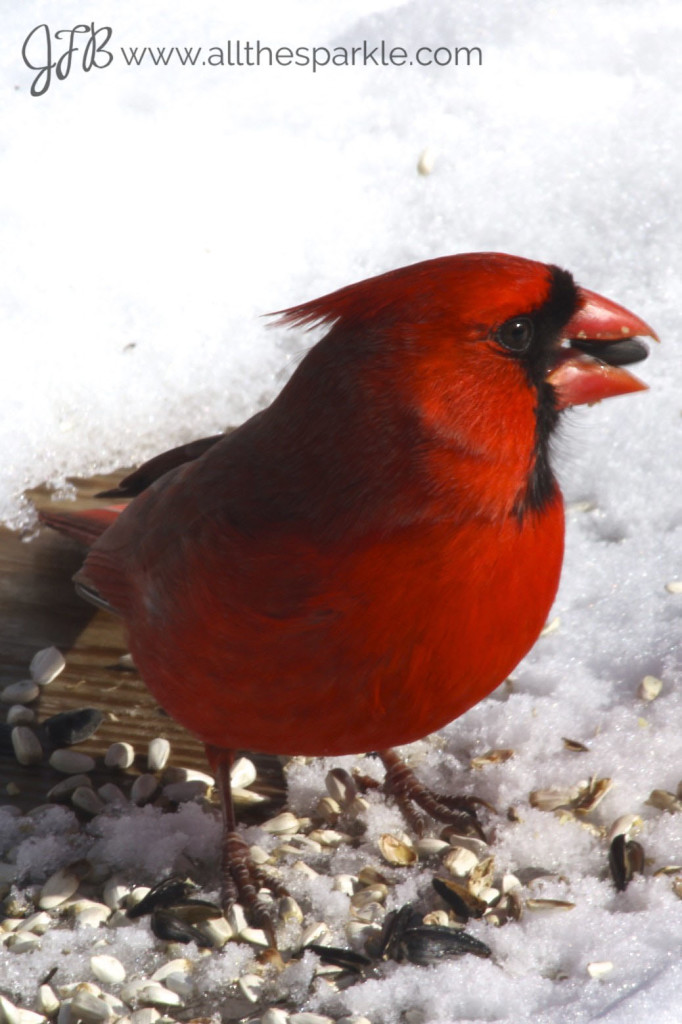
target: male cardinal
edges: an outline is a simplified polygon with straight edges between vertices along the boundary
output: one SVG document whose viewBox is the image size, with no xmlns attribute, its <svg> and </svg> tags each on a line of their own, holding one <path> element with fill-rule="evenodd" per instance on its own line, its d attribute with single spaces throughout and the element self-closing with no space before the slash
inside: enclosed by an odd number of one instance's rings
<svg viewBox="0 0 682 1024">
<path fill-rule="evenodd" d="M 366 280 L 280 313 L 281 324 L 329 326 L 326 336 L 309 351 L 274 402 L 231 433 L 190 443 L 153 459 L 106 496 L 134 497 L 128 507 L 78 515 L 45 513 L 44 521 L 93 544 L 75 582 L 82 595 L 124 617 L 134 662 L 160 705 L 205 742 L 221 792 L 224 816 L 223 893 L 226 904 L 239 896 L 258 917 L 257 878 L 237 834 L 230 793 L 229 769 L 235 747 L 282 754 L 325 755 L 378 751 L 396 793 L 445 818 L 461 810 L 461 801 L 426 792 L 391 750 L 443 727 L 497 687 L 529 650 L 545 622 L 559 582 L 564 540 L 563 500 L 551 467 L 550 442 L 563 408 L 645 388 L 621 366 L 648 354 L 636 335 L 656 335 L 641 319 L 607 299 L 576 286 L 568 271 L 496 252 L 436 258 Z"/>
</svg>

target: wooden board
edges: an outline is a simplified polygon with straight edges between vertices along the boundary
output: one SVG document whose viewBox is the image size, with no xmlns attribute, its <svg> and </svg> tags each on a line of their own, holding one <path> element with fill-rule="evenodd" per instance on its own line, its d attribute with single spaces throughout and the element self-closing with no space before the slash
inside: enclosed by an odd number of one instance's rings
<svg viewBox="0 0 682 1024">
<path fill-rule="evenodd" d="M 57 679 L 42 689 L 39 699 L 32 705 L 40 720 L 71 708 L 96 707 L 106 714 L 95 736 L 76 748 L 95 756 L 99 765 L 92 782 L 119 781 L 102 767 L 102 757 L 110 743 L 120 739 L 132 743 L 137 753 L 135 765 L 125 781 L 131 783 L 133 775 L 146 770 L 146 747 L 154 736 L 164 736 L 171 742 L 171 765 L 209 771 L 202 744 L 164 713 L 147 690 L 137 673 L 121 666 L 120 659 L 127 649 L 122 623 L 114 616 L 96 609 L 77 596 L 71 578 L 83 562 L 84 547 L 44 527 L 36 538 L 23 542 L 19 535 L 0 527 L 0 686 L 29 677 L 29 662 L 37 650 L 54 645 L 65 655 L 67 667 Z M 62 777 L 46 763 L 22 768 L 10 752 L 0 752 L 0 803 L 11 803 L 24 811 L 45 801 L 45 793 Z M 116 484 L 124 471 L 111 476 L 76 482 L 78 489 L 77 501 L 51 502 L 48 491 L 38 490 L 29 495 L 38 507 L 63 508 L 70 511 L 93 506 L 96 492 Z M 283 799 L 283 777 L 277 758 L 257 757 L 260 790 L 270 797 L 268 812 Z M 3 704 L 0 716 L 3 720 L 7 709 Z"/>
</svg>

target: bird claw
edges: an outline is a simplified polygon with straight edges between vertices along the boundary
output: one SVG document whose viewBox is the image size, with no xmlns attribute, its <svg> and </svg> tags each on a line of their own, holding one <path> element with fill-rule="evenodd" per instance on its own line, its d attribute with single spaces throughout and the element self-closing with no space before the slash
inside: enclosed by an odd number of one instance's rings
<svg viewBox="0 0 682 1024">
<path fill-rule="evenodd" d="M 271 947 L 276 949 L 275 924 L 270 907 L 259 895 L 260 888 L 267 888 L 277 897 L 288 895 L 286 889 L 279 881 L 252 862 L 247 844 L 235 830 L 224 834 L 223 841 L 221 885 L 221 903 L 226 917 L 236 903 L 240 904 L 250 925 L 264 931 Z"/>
<path fill-rule="evenodd" d="M 434 793 L 419 780 L 411 769 L 391 750 L 380 752 L 380 757 L 386 769 L 386 777 L 384 783 L 384 791 L 394 797 L 407 823 L 420 836 L 424 833 L 425 823 L 424 815 L 420 813 L 419 808 L 437 821 L 450 826 L 459 834 L 466 837 L 473 837 L 488 842 L 478 819 L 476 807 L 481 805 L 492 810 L 489 804 L 479 798 Z"/>
</svg>

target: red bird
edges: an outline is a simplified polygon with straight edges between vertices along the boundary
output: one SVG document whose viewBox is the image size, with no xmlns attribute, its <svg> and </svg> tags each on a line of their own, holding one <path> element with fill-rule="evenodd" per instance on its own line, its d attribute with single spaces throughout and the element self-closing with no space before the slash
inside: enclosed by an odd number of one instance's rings
<svg viewBox="0 0 682 1024">
<path fill-rule="evenodd" d="M 463 806 L 456 798 L 437 798 L 420 787 L 391 749 L 442 727 L 498 687 L 535 642 L 558 587 L 564 544 L 563 500 L 550 463 L 550 442 L 563 408 L 645 388 L 621 366 L 647 356 L 636 335 L 656 335 L 643 321 L 618 305 L 576 286 L 568 271 L 504 254 L 478 253 L 430 260 L 355 284 L 280 314 L 283 324 L 326 324 L 329 332 L 308 353 L 273 403 L 232 432 L 174 449 L 147 463 L 106 496 L 135 497 L 123 511 L 43 515 L 46 522 L 93 544 L 75 582 L 84 596 L 124 617 L 135 664 L 160 705 L 205 742 L 222 794 L 224 816 L 223 889 L 227 904 L 237 896 L 257 910 L 256 879 L 236 831 L 229 786 L 229 768 L 235 747 L 284 754 L 329 755 L 378 750 L 395 792 L 446 818 Z"/>
</svg>

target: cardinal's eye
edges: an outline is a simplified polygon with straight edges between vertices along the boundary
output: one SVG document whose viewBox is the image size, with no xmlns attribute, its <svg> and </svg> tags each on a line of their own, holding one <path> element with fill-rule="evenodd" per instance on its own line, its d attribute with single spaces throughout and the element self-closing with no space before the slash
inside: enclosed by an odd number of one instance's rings
<svg viewBox="0 0 682 1024">
<path fill-rule="evenodd" d="M 505 348 L 514 353 L 520 353 L 527 350 L 533 338 L 534 332 L 534 326 L 532 320 L 527 317 L 514 317 L 502 324 L 495 334 L 496 340 Z"/>
</svg>

